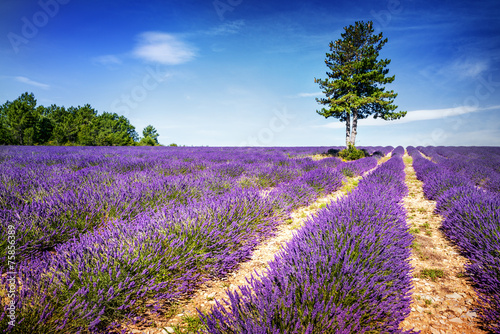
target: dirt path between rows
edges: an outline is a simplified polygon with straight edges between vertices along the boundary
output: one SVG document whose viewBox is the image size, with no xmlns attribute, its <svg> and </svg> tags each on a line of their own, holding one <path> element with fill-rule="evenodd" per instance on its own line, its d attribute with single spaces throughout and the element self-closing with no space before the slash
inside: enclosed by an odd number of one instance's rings
<svg viewBox="0 0 500 334">
<path fill-rule="evenodd" d="M 413 297 L 411 313 L 402 324 L 402 328 L 420 330 L 422 334 L 440 334 L 449 333 L 480 334 L 485 332 L 479 329 L 479 325 L 476 321 L 478 315 L 474 312 L 475 306 L 476 294 L 464 277 L 464 266 L 468 260 L 458 254 L 457 250 L 444 236 L 439 229 L 441 222 L 441 216 L 434 214 L 435 202 L 426 199 L 423 193 L 422 182 L 417 179 L 412 164 L 412 158 L 405 154 L 404 158 L 405 164 L 406 182 L 409 189 L 409 194 L 404 200 L 404 204 L 408 212 L 407 221 L 415 238 L 412 248 L 411 264 L 414 268 L 413 275 Z"/>
</svg>

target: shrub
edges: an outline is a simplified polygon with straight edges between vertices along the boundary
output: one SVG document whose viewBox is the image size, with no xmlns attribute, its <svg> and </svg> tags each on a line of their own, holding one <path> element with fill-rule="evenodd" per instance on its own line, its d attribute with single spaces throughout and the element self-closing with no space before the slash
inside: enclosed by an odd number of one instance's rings
<svg viewBox="0 0 500 334">
<path fill-rule="evenodd" d="M 357 149 L 354 145 L 350 144 L 347 148 L 343 150 L 338 153 L 338 156 L 345 160 L 351 161 L 352 160 L 357 160 L 365 157 L 365 152 L 362 150 Z"/>
</svg>

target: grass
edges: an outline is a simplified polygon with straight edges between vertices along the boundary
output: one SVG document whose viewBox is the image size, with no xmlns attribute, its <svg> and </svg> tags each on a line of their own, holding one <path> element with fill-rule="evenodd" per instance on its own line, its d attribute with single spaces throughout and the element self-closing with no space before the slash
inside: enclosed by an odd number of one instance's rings
<svg viewBox="0 0 500 334">
<path fill-rule="evenodd" d="M 405 163 L 406 164 L 412 164 L 413 160 L 414 159 L 410 156 L 405 156 L 404 155 L 403 160 Z"/>
<path fill-rule="evenodd" d="M 190 333 L 199 332 L 204 326 L 202 321 L 198 315 L 186 315 L 182 317 L 182 322 L 179 324 L 174 326 L 174 329 L 175 333 Z"/>
<path fill-rule="evenodd" d="M 419 258 L 422 260 L 428 260 L 429 258 L 428 252 L 423 252 L 421 248 L 421 244 L 415 241 L 413 241 L 411 247 Z"/>
<path fill-rule="evenodd" d="M 380 164 L 381 164 L 389 160 L 391 157 L 387 156 L 383 156 L 385 157 L 380 158 L 378 162 Z"/>
<path fill-rule="evenodd" d="M 358 185 L 359 183 L 359 179 L 351 178 L 347 180 L 349 181 L 342 181 L 342 185 L 341 191 L 346 194 L 348 194 L 352 192 Z"/>
<path fill-rule="evenodd" d="M 420 244 L 414 241 L 413 241 L 411 246 L 415 251 L 419 252 L 420 250 Z"/>
<path fill-rule="evenodd" d="M 413 228 L 408 231 L 412 234 L 419 234 L 420 232 L 421 231 L 417 228 Z"/>
<path fill-rule="evenodd" d="M 444 277 L 444 273 L 443 270 L 439 269 L 435 269 L 425 268 L 426 269 L 422 269 L 420 273 L 420 278 L 427 279 L 431 279 L 432 281 L 436 281 L 437 278 L 442 278 Z"/>
<path fill-rule="evenodd" d="M 187 326 L 186 326 L 188 331 L 199 331 L 203 326 L 203 324 L 199 316 L 195 315 L 193 316 L 185 316 L 183 319 Z"/>
<path fill-rule="evenodd" d="M 432 236 L 432 231 L 430 230 L 430 226 L 428 222 L 425 223 L 419 226 L 424 229 L 425 229 L 425 234 L 428 236 Z"/>
</svg>

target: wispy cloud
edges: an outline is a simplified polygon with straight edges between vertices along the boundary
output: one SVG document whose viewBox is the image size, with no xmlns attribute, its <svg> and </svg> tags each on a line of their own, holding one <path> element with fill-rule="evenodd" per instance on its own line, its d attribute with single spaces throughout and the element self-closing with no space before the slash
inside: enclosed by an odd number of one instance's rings
<svg viewBox="0 0 500 334">
<path fill-rule="evenodd" d="M 323 94 L 322 92 L 316 92 L 312 93 L 297 93 L 299 94 L 289 96 L 289 98 L 297 98 L 312 97 L 319 96 Z"/>
<path fill-rule="evenodd" d="M 235 20 L 237 21 L 233 21 L 222 24 L 212 29 L 206 31 L 205 33 L 209 35 L 227 35 L 234 34 L 238 33 L 245 24 L 245 20 Z"/>
<path fill-rule="evenodd" d="M 35 81 L 23 76 L 17 76 L 13 78 L 19 82 L 44 89 L 48 89 L 51 87 L 47 84 L 42 83 Z"/>
<path fill-rule="evenodd" d="M 358 121 L 364 126 L 383 126 L 391 124 L 400 124 L 418 121 L 441 119 L 463 115 L 471 113 L 489 110 L 495 110 L 500 109 L 500 105 L 481 108 L 475 107 L 474 108 L 462 106 L 458 107 L 441 109 L 423 110 L 419 110 L 409 111 L 406 116 L 398 120 L 390 121 L 390 122 L 379 119 L 370 118 Z M 329 123 L 319 127 L 338 128 L 345 128 L 345 124 L 338 121 Z"/>
<path fill-rule="evenodd" d="M 133 51 L 133 55 L 144 60 L 169 65 L 175 65 L 187 62 L 193 59 L 196 55 L 195 48 L 189 45 L 171 34 L 159 32 L 145 32 L 140 35 L 138 44 Z"/>
<path fill-rule="evenodd" d="M 490 63 L 489 58 L 476 56 L 462 56 L 457 58 L 449 64 L 434 64 L 426 67 L 419 71 L 420 74 L 433 81 L 438 80 L 443 85 L 447 85 L 451 82 L 456 82 L 457 80 L 464 81 L 468 81 L 478 79 L 481 75 L 490 70 Z"/>
<path fill-rule="evenodd" d="M 103 65 L 119 65 L 122 63 L 121 59 L 114 55 L 101 55 L 103 56 L 99 56 L 92 58 L 92 61 L 95 63 Z"/>
<path fill-rule="evenodd" d="M 461 58 L 463 59 L 457 59 L 451 66 L 452 72 L 457 73 L 460 78 L 465 79 L 474 79 L 489 69 L 489 64 L 487 60 L 481 59 Z"/>
</svg>

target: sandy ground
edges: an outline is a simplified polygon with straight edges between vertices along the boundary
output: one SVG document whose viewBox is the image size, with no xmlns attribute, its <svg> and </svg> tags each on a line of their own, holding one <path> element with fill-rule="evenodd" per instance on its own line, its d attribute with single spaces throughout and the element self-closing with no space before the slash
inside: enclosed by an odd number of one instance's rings
<svg viewBox="0 0 500 334">
<path fill-rule="evenodd" d="M 472 288 L 463 276 L 466 259 L 458 254 L 457 249 L 447 240 L 439 229 L 441 222 L 441 216 L 434 214 L 436 202 L 425 199 L 422 187 L 422 182 L 417 179 L 411 163 L 411 158 L 406 153 L 404 157 L 405 162 L 406 182 L 409 189 L 409 194 L 404 200 L 404 204 L 408 212 L 407 221 L 415 238 L 412 250 L 411 263 L 413 267 L 413 299 L 412 310 L 409 316 L 402 324 L 402 328 L 420 330 L 422 334 L 467 333 L 484 333 L 476 324 L 477 314 L 474 310 L 476 295 Z M 436 278 L 429 277 L 433 269 Z"/>
</svg>

